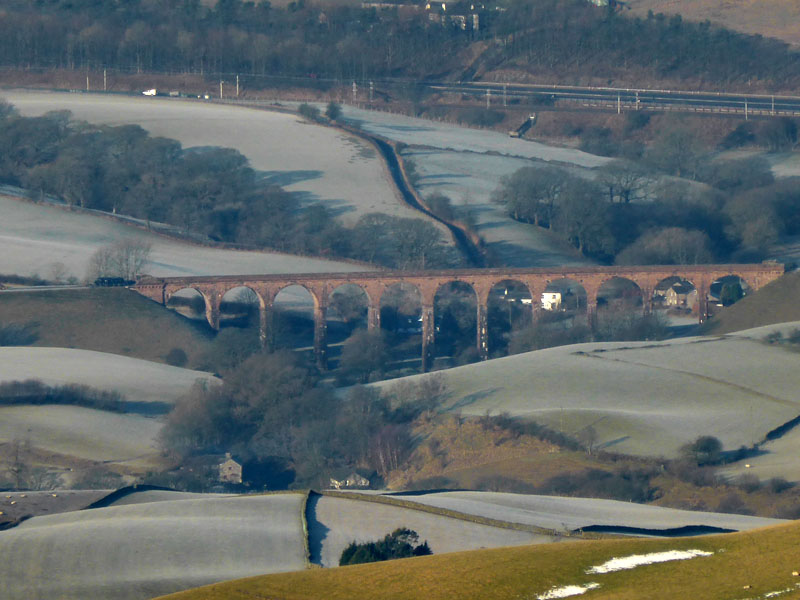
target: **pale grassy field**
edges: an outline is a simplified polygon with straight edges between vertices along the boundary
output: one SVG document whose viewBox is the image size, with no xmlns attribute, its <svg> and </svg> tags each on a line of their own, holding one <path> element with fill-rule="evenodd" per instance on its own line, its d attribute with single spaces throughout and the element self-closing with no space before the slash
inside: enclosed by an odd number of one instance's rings
<svg viewBox="0 0 800 600">
<path fill-rule="evenodd" d="M 467 128 L 451 124 L 344 106 L 344 114 L 348 121 L 359 124 L 364 130 L 410 146 L 403 156 L 414 161 L 420 176 L 418 188 L 424 197 L 438 192 L 448 196 L 455 207 L 468 207 L 475 219 L 477 232 L 486 240 L 488 248 L 504 265 L 518 267 L 543 267 L 586 264 L 592 263 L 545 230 L 513 221 L 501 208 L 490 201 L 491 194 L 498 187 L 501 178 L 523 167 L 556 163 L 591 178 L 591 170 L 606 164 L 610 159 L 567 148 L 560 148 L 526 140 L 515 139 L 499 132 Z"/>
<path fill-rule="evenodd" d="M 487 243 L 487 248 L 502 261 L 504 265 L 516 267 L 549 267 L 594 264 L 591 260 L 579 254 L 574 248 L 542 228 L 512 220 L 501 205 L 491 202 L 491 195 L 500 184 L 502 177 L 513 173 L 521 167 L 542 166 L 542 162 L 506 156 L 414 148 L 405 152 L 404 156 L 414 161 L 421 176 L 417 187 L 424 197 L 437 193 L 446 195 L 455 207 L 469 210 L 475 220 L 475 229 Z M 573 166 L 569 172 L 586 174 L 588 170 Z"/>
<path fill-rule="evenodd" d="M 160 420 L 129 414 L 119 414 L 73 406 L 21 406 L 0 407 L 0 442 L 21 441 L 30 441 L 31 445 L 46 451 L 88 460 L 119 464 L 142 470 L 157 461 L 159 452 L 155 442 L 162 425 Z"/>
<path fill-rule="evenodd" d="M 539 143 L 511 137 L 504 133 L 488 130 L 467 128 L 453 124 L 374 111 L 369 111 L 345 105 L 343 115 L 347 121 L 359 124 L 364 130 L 408 145 L 425 146 L 443 150 L 484 154 L 491 153 L 508 156 L 591 168 L 600 167 L 613 159 L 585 153 L 579 150 L 549 146 Z"/>
<path fill-rule="evenodd" d="M 800 403 L 794 393 L 800 381 L 796 354 L 743 337 L 723 338 L 689 338 L 659 343 L 594 343 L 548 349 L 466 366 L 441 372 L 451 392 L 445 409 L 467 415 L 499 414 L 505 412 L 518 417 L 529 418 L 574 436 L 591 425 L 596 430 L 600 448 L 637 455 L 674 457 L 682 445 L 702 435 L 716 435 L 728 450 L 760 441 L 766 433 L 800 414 Z"/>
<path fill-rule="evenodd" d="M 158 595 L 207 583 L 258 574 L 301 570 L 306 566 L 301 517 L 302 493 L 263 496 L 182 500 L 113 507 L 32 518 L 16 528 L 0 533 L 0 579 L 3 600 L 64 599 L 143 600 Z"/>
<path fill-rule="evenodd" d="M 73 213 L 58 207 L 31 203 L 6 196 L 0 196 L 0 273 L 28 275 L 36 274 L 45 278 L 52 277 L 54 263 L 63 263 L 69 275 L 82 279 L 86 276 L 89 259 L 95 251 L 101 247 L 126 238 L 139 239 L 152 245 L 150 261 L 145 270 L 153 276 L 176 276 L 316 272 L 341 272 L 366 269 L 355 264 L 269 252 L 241 251 L 209 248 L 167 238 L 100 216 Z"/>
<path fill-rule="evenodd" d="M 148 361 L 106 353 L 63 348 L 19 347 L 0 347 L 0 382 L 38 379 L 49 385 L 80 384 L 103 390 L 120 392 L 128 401 L 173 403 L 177 398 L 187 393 L 198 379 L 210 382 L 218 380 L 210 374 Z"/>
<path fill-rule="evenodd" d="M 375 598 L 386 600 L 543 600 L 581 595 L 594 600 L 765 600 L 769 598 L 796 599 L 800 596 L 796 548 L 800 538 L 800 527 L 793 523 L 754 531 L 697 538 L 660 540 L 652 539 L 605 540 L 485 550 L 352 566 L 346 568 L 267 576 L 210 586 L 169 596 L 170 600 L 252 600 L 263 599 L 300 600 L 371 600 Z M 611 560 L 622 570 L 608 569 Z"/>
<path fill-rule="evenodd" d="M 778 524 L 781 520 L 730 514 L 681 510 L 610 500 L 488 492 L 454 491 L 402 497 L 405 500 L 483 517 L 562 531 L 573 530 L 594 525 L 620 526 L 660 530 L 697 525 L 739 530 L 744 530 Z"/>
<path fill-rule="evenodd" d="M 186 146 L 216 146 L 233 147 L 243 153 L 263 176 L 296 194 L 304 202 L 322 202 L 347 223 L 366 212 L 378 211 L 401 216 L 416 216 L 415 212 L 400 203 L 387 174 L 374 150 L 355 138 L 332 129 L 309 125 L 292 115 L 198 102 L 116 96 L 100 96 L 60 93 L 9 91 L 0 95 L 17 107 L 21 114 L 31 116 L 54 110 L 70 110 L 76 118 L 104 124 L 140 124 L 152 134 L 178 139 Z M 0 272 L 49 277 L 55 263 L 64 263 L 69 274 L 83 279 L 89 258 L 97 248 L 122 238 L 133 237 L 152 243 L 153 251 L 147 272 L 155 276 L 184 275 L 319 272 L 340 272 L 364 269 L 349 263 L 323 260 L 270 252 L 246 252 L 205 248 L 161 237 L 105 218 L 74 214 L 53 207 L 29 204 L 0 195 Z"/>
<path fill-rule="evenodd" d="M 145 490 L 143 491 L 135 491 L 126 495 L 110 504 L 110 506 L 123 506 L 145 504 L 157 502 L 170 502 L 182 500 L 217 499 L 220 498 L 232 497 L 235 495 L 229 494 L 195 493 L 191 492 L 184 492 L 168 490 Z"/>
<path fill-rule="evenodd" d="M 217 146 L 235 148 L 249 159 L 251 166 L 271 181 L 298 195 L 304 201 L 322 202 L 346 221 L 352 221 L 365 212 L 377 211 L 404 216 L 415 216 L 416 212 L 402 204 L 396 196 L 393 185 L 375 150 L 357 138 L 333 129 L 309 124 L 294 115 L 227 105 L 219 105 L 193 100 L 57 93 L 8 91 L 0 94 L 24 115 L 38 115 L 51 110 L 70 110 L 76 118 L 103 124 L 139 124 L 153 135 L 177 139 L 186 147 Z"/>
<path fill-rule="evenodd" d="M 651 9 L 654 13 L 681 14 L 683 18 L 698 21 L 707 20 L 746 33 L 778 38 L 795 45 L 800 44 L 800 29 L 797 25 L 800 14 L 800 4 L 793 0 L 629 0 L 627 3 L 635 14 L 643 16 Z"/>
<path fill-rule="evenodd" d="M 38 598 L 137 600 L 218 581 L 260 574 L 303 570 L 307 568 L 301 518 L 303 494 L 285 493 L 242 497 L 146 491 L 129 495 L 108 508 L 36 517 L 0 535 L 0 580 L 5 584 L 3 600 Z M 309 513 L 309 546 L 312 563 L 336 567 L 340 553 L 349 542 L 374 540 L 399 527 L 413 528 L 431 547 L 435 555 L 473 549 L 546 544 L 555 538 L 518 530 L 489 526 L 400 506 L 393 506 L 364 500 L 323 496 L 311 501 Z M 670 510 L 619 502 L 473 492 L 452 492 L 402 498 L 404 502 L 443 508 L 497 520 L 562 530 L 594 524 L 619 524 L 657 528 L 703 524 L 736 529 L 749 529 L 779 522 L 768 519 Z"/>
<path fill-rule="evenodd" d="M 489 526 L 401 507 L 341 498 L 323 496 L 312 501 L 312 514 L 314 518 L 309 520 L 310 545 L 313 562 L 326 567 L 338 566 L 339 557 L 346 546 L 353 541 L 363 542 L 377 540 L 400 527 L 407 527 L 417 532 L 421 540 L 427 540 L 433 552 L 437 554 L 462 550 L 539 543 L 548 543 L 554 540 L 548 536 Z M 407 499 L 416 502 L 416 497 Z"/>
</svg>

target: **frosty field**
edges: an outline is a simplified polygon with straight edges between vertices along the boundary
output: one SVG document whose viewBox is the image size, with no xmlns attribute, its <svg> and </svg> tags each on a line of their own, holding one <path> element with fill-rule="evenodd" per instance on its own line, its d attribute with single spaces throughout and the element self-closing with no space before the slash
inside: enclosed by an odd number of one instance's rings
<svg viewBox="0 0 800 600">
<path fill-rule="evenodd" d="M 730 514 L 681 510 L 611 500 L 487 492 L 454 491 L 401 497 L 405 500 L 473 515 L 560 531 L 578 529 L 594 525 L 613 526 L 660 530 L 700 525 L 727 529 L 744 530 L 779 524 L 781 520 Z"/>
<path fill-rule="evenodd" d="M 11 530 L 0 532 L 0 575 L 4 600 L 25 600 L 39 598 L 125 600 L 138 600 L 210 582 L 265 573 L 300 570 L 306 566 L 301 516 L 303 494 L 276 495 L 172 501 L 113 507 L 33 518 Z"/>
<path fill-rule="evenodd" d="M 551 542 L 553 538 L 528 532 L 499 528 L 441 516 L 401 507 L 352 499 L 323 496 L 311 500 L 313 519 L 309 519 L 310 543 L 312 561 L 327 567 L 338 566 L 338 561 L 344 548 L 352 541 L 363 542 L 377 540 L 400 527 L 406 527 L 418 532 L 421 541 L 427 540 L 434 554 L 470 549 Z"/>
<path fill-rule="evenodd" d="M 419 216 L 413 210 L 403 205 L 395 195 L 394 187 L 375 150 L 357 138 L 334 129 L 308 124 L 296 115 L 188 100 L 83 94 L 7 91 L 0 95 L 16 106 L 22 115 L 39 115 L 52 110 L 70 110 L 76 118 L 95 123 L 115 125 L 136 123 L 154 135 L 177 139 L 186 147 L 217 146 L 235 148 L 250 160 L 251 166 L 270 181 L 296 194 L 303 201 L 321 202 L 346 221 L 353 221 L 366 212 L 376 211 L 403 216 Z"/>
<path fill-rule="evenodd" d="M 21 441 L 30 441 L 32 446 L 51 452 L 83 459 L 111 463 L 122 463 L 141 470 L 158 458 L 159 452 L 156 446 L 156 437 L 162 426 L 159 420 L 138 415 L 113 413 L 74 406 L 37 406 L 22 405 L 0 407 L 0 442 Z"/>
<path fill-rule="evenodd" d="M 234 274 L 320 272 L 339 272 L 365 269 L 352 263 L 330 261 L 279 253 L 214 249 L 167 238 L 105 217 L 71 212 L 59 207 L 32 203 L 0 194 L 0 273 L 8 274 L 35 275 L 49 279 L 56 263 L 63 263 L 68 274 L 82 280 L 86 275 L 89 258 L 99 248 L 125 238 L 139 239 L 152 245 L 150 261 L 146 268 L 147 273 L 156 276 L 215 275 Z"/>
<path fill-rule="evenodd" d="M 171 403 L 189 391 L 197 380 L 217 381 L 215 377 L 207 373 L 174 367 L 168 365 L 105 353 L 63 348 L 17 347 L 0 347 L 0 382 L 38 379 L 49 385 L 80 384 L 103 390 L 120 392 L 128 401 Z"/>
<path fill-rule="evenodd" d="M 459 152 L 490 153 L 591 168 L 602 166 L 612 159 L 586 153 L 575 149 L 554 147 L 522 139 L 511 138 L 506 134 L 489 130 L 467 128 L 452 124 L 376 111 L 369 111 L 349 106 L 343 106 L 343 115 L 347 121 L 357 123 L 368 132 L 410 145 L 423 146 Z"/>
<path fill-rule="evenodd" d="M 514 157 L 414 148 L 406 151 L 403 156 L 415 161 L 420 178 L 417 188 L 424 197 L 437 193 L 446 195 L 455 207 L 469 210 L 475 220 L 475 229 L 486 242 L 489 250 L 501 260 L 503 265 L 515 267 L 549 267 L 594 264 L 591 260 L 579 254 L 575 249 L 546 230 L 510 219 L 501 205 L 491 202 L 491 196 L 503 177 L 511 174 L 520 168 L 544 164 Z M 576 167 L 569 170 L 576 172 L 585 170 Z"/>
<path fill-rule="evenodd" d="M 503 412 L 537 421 L 575 436 L 591 425 L 598 434 L 598 447 L 627 454 L 674 457 L 681 446 L 703 435 L 717 436 L 728 450 L 760 441 L 767 432 L 800 415 L 800 401 L 793 395 L 800 381 L 796 354 L 743 337 L 687 338 L 657 343 L 595 343 L 561 347 L 507 357 L 441 372 L 451 392 L 443 408 L 466 415 L 498 414 Z"/>
</svg>

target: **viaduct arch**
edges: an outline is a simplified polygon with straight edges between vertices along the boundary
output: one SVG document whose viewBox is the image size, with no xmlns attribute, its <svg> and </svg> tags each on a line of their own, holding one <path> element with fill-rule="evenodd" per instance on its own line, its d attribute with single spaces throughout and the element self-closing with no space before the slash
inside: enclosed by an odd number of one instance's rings
<svg viewBox="0 0 800 600">
<path fill-rule="evenodd" d="M 538 301 L 548 284 L 556 280 L 569 279 L 582 285 L 586 292 L 588 313 L 591 317 L 596 312 L 598 293 L 602 285 L 613 278 L 622 278 L 632 281 L 642 291 L 643 311 L 651 311 L 655 287 L 664 279 L 678 277 L 693 284 L 697 291 L 698 312 L 701 323 L 708 317 L 708 290 L 714 281 L 727 276 L 739 276 L 754 292 L 784 274 L 783 264 L 769 262 L 758 264 L 639 266 L 623 267 L 587 267 L 544 269 L 487 269 L 404 272 L 394 271 L 308 274 L 255 275 L 142 278 L 132 287 L 138 293 L 165 306 L 173 294 L 185 288 L 193 288 L 204 298 L 206 318 L 212 328 L 219 329 L 221 299 L 227 291 L 237 287 L 248 287 L 258 295 L 261 343 L 269 344 L 270 326 L 275 296 L 283 289 L 292 285 L 302 286 L 311 294 L 314 304 L 314 352 L 319 366 L 324 369 L 327 364 L 327 332 L 326 317 L 330 296 L 338 286 L 352 284 L 364 289 L 368 302 L 367 324 L 370 330 L 380 328 L 380 303 L 382 294 L 391 285 L 402 282 L 418 288 L 422 301 L 422 363 L 424 372 L 430 369 L 435 335 L 434 316 L 434 301 L 437 290 L 449 282 L 460 282 L 470 285 L 477 296 L 476 343 L 480 355 L 484 360 L 489 356 L 487 318 L 489 295 L 495 285 L 510 280 L 519 282 L 527 287 L 531 295 L 534 318 L 541 305 Z"/>
</svg>

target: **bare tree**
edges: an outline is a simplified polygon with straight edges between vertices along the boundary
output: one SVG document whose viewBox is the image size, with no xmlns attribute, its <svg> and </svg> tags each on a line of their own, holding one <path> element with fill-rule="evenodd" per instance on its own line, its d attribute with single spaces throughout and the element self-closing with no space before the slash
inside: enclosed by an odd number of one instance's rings
<svg viewBox="0 0 800 600">
<path fill-rule="evenodd" d="M 70 277 L 69 271 L 67 267 L 63 262 L 58 261 L 50 264 L 50 276 L 52 281 L 56 283 L 63 283 L 68 281 Z"/>
<path fill-rule="evenodd" d="M 622 160 L 615 160 L 604 167 L 598 180 L 608 192 L 610 201 L 629 203 L 638 199 L 641 193 L 645 192 L 647 188 L 652 182 L 652 178 L 649 172 L 637 164 Z"/>
<path fill-rule="evenodd" d="M 134 239 L 125 239 L 98 249 L 90 259 L 87 275 L 87 279 L 91 281 L 99 277 L 121 277 L 128 280 L 134 279 L 142 270 L 149 260 L 152 247 L 149 243 Z"/>
<path fill-rule="evenodd" d="M 589 425 L 578 433 L 578 439 L 584 446 L 589 457 L 593 454 L 598 438 L 598 434 L 593 426 Z"/>
</svg>

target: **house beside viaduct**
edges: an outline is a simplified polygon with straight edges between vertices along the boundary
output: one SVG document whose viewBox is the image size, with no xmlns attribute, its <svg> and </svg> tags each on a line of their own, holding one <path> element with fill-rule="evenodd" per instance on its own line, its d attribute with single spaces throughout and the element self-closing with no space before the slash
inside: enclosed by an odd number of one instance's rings
<svg viewBox="0 0 800 600">
<path fill-rule="evenodd" d="M 612 281 L 623 281 L 638 288 L 644 312 L 652 310 L 654 294 L 662 281 L 675 278 L 691 283 L 697 291 L 697 312 L 701 322 L 708 316 L 708 293 L 712 283 L 725 277 L 736 276 L 753 292 L 783 275 L 784 265 L 769 262 L 758 264 L 638 266 L 626 267 L 599 267 L 451 270 L 407 272 L 392 271 L 310 274 L 141 278 L 131 289 L 165 306 L 175 293 L 188 288 L 196 290 L 204 300 L 206 318 L 213 329 L 220 329 L 220 305 L 226 292 L 243 287 L 251 289 L 258 297 L 261 342 L 268 340 L 274 302 L 278 293 L 288 286 L 299 285 L 309 291 L 314 303 L 314 352 L 319 365 L 324 369 L 327 364 L 326 315 L 331 295 L 339 286 L 351 284 L 360 287 L 366 296 L 368 329 L 380 328 L 381 295 L 391 286 L 405 284 L 416 287 L 421 301 L 422 360 L 423 370 L 430 369 L 435 335 L 434 316 L 434 301 L 438 290 L 447 283 L 458 282 L 469 285 L 475 293 L 477 310 L 476 345 L 482 358 L 487 358 L 489 353 L 487 319 L 490 292 L 497 286 L 513 282 L 525 287 L 533 300 L 530 304 L 535 316 L 541 305 L 538 300 L 547 287 L 555 282 L 566 280 L 579 284 L 586 293 L 586 309 L 590 318 L 595 314 L 602 287 Z"/>
</svg>

